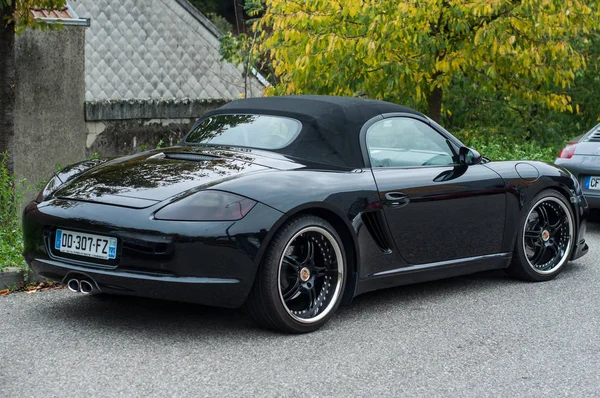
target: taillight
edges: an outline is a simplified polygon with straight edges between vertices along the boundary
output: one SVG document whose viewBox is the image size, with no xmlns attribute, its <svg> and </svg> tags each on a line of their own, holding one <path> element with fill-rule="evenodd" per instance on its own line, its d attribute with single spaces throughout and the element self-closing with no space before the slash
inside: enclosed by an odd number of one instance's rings
<svg viewBox="0 0 600 398">
<path fill-rule="evenodd" d="M 561 150 L 558 156 L 558 158 L 563 158 L 570 159 L 573 155 L 575 151 L 577 143 L 578 142 L 568 142 L 565 147 Z"/>
<path fill-rule="evenodd" d="M 60 188 L 64 185 L 61 179 L 55 174 L 43 188 L 39 193 L 35 201 L 40 203 L 48 199 L 54 193 Z"/>
<path fill-rule="evenodd" d="M 247 198 L 226 192 L 213 190 L 205 190 L 191 195 L 164 207 L 155 214 L 155 218 L 161 220 L 192 221 L 234 221 L 242 219 L 256 204 L 256 202 Z"/>
</svg>

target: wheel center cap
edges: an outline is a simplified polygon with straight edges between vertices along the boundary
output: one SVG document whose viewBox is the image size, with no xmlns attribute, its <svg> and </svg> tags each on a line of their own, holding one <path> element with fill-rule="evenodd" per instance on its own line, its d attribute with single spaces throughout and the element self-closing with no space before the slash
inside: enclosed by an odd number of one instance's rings
<svg viewBox="0 0 600 398">
<path fill-rule="evenodd" d="M 542 239 L 544 242 L 548 241 L 550 237 L 550 233 L 546 230 L 545 229 L 542 233 Z"/>
<path fill-rule="evenodd" d="M 308 281 L 310 278 L 310 271 L 308 270 L 309 269 L 305 267 L 300 270 L 300 279 L 304 282 Z"/>
</svg>

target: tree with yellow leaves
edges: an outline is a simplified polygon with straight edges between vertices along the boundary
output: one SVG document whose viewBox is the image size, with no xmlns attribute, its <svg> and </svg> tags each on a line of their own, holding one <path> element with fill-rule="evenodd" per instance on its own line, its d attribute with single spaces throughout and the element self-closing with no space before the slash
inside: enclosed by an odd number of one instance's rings
<svg viewBox="0 0 600 398">
<path fill-rule="evenodd" d="M 338 95 L 364 96 L 428 108 L 429 116 L 438 121 L 441 115 L 444 94 L 457 76 L 465 76 L 487 90 L 501 90 L 507 96 L 542 104 L 556 111 L 574 111 L 565 89 L 573 83 L 577 71 L 585 67 L 587 59 L 570 44 L 576 39 L 585 40 L 586 35 L 598 28 L 600 13 L 596 0 L 280 0 L 265 0 L 264 16 L 255 22 L 254 30 L 261 32 L 256 51 L 269 54 L 279 84 L 270 89 L 271 93 L 280 94 L 316 93 Z"/>
</svg>

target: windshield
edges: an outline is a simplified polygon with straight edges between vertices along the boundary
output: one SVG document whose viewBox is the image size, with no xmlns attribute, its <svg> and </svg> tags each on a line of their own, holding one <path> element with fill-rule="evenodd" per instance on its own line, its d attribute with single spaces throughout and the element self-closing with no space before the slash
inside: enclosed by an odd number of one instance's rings
<svg viewBox="0 0 600 398">
<path fill-rule="evenodd" d="M 195 144 L 229 145 L 271 150 L 286 147 L 297 137 L 302 127 L 300 122 L 290 118 L 265 115 L 214 115 L 205 119 L 192 130 L 186 138 L 185 142 Z"/>
</svg>

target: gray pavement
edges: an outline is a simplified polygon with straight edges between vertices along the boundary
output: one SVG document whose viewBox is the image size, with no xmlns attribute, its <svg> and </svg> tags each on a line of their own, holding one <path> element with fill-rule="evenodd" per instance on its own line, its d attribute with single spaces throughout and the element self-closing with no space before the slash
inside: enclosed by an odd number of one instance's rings
<svg viewBox="0 0 600 398">
<path fill-rule="evenodd" d="M 87 297 L 60 290 L 0 297 L 0 395 L 7 397 L 46 396 L 364 396 L 442 396 L 479 397 L 600 396 L 600 224 L 590 224 L 588 233 L 589 255 L 573 263 L 554 281 L 535 284 L 511 280 L 499 271 L 371 293 L 357 298 L 350 307 L 343 308 L 327 326 L 313 334 L 297 336 L 282 335 L 258 329 L 239 312 L 178 303 L 119 297 Z"/>
</svg>

